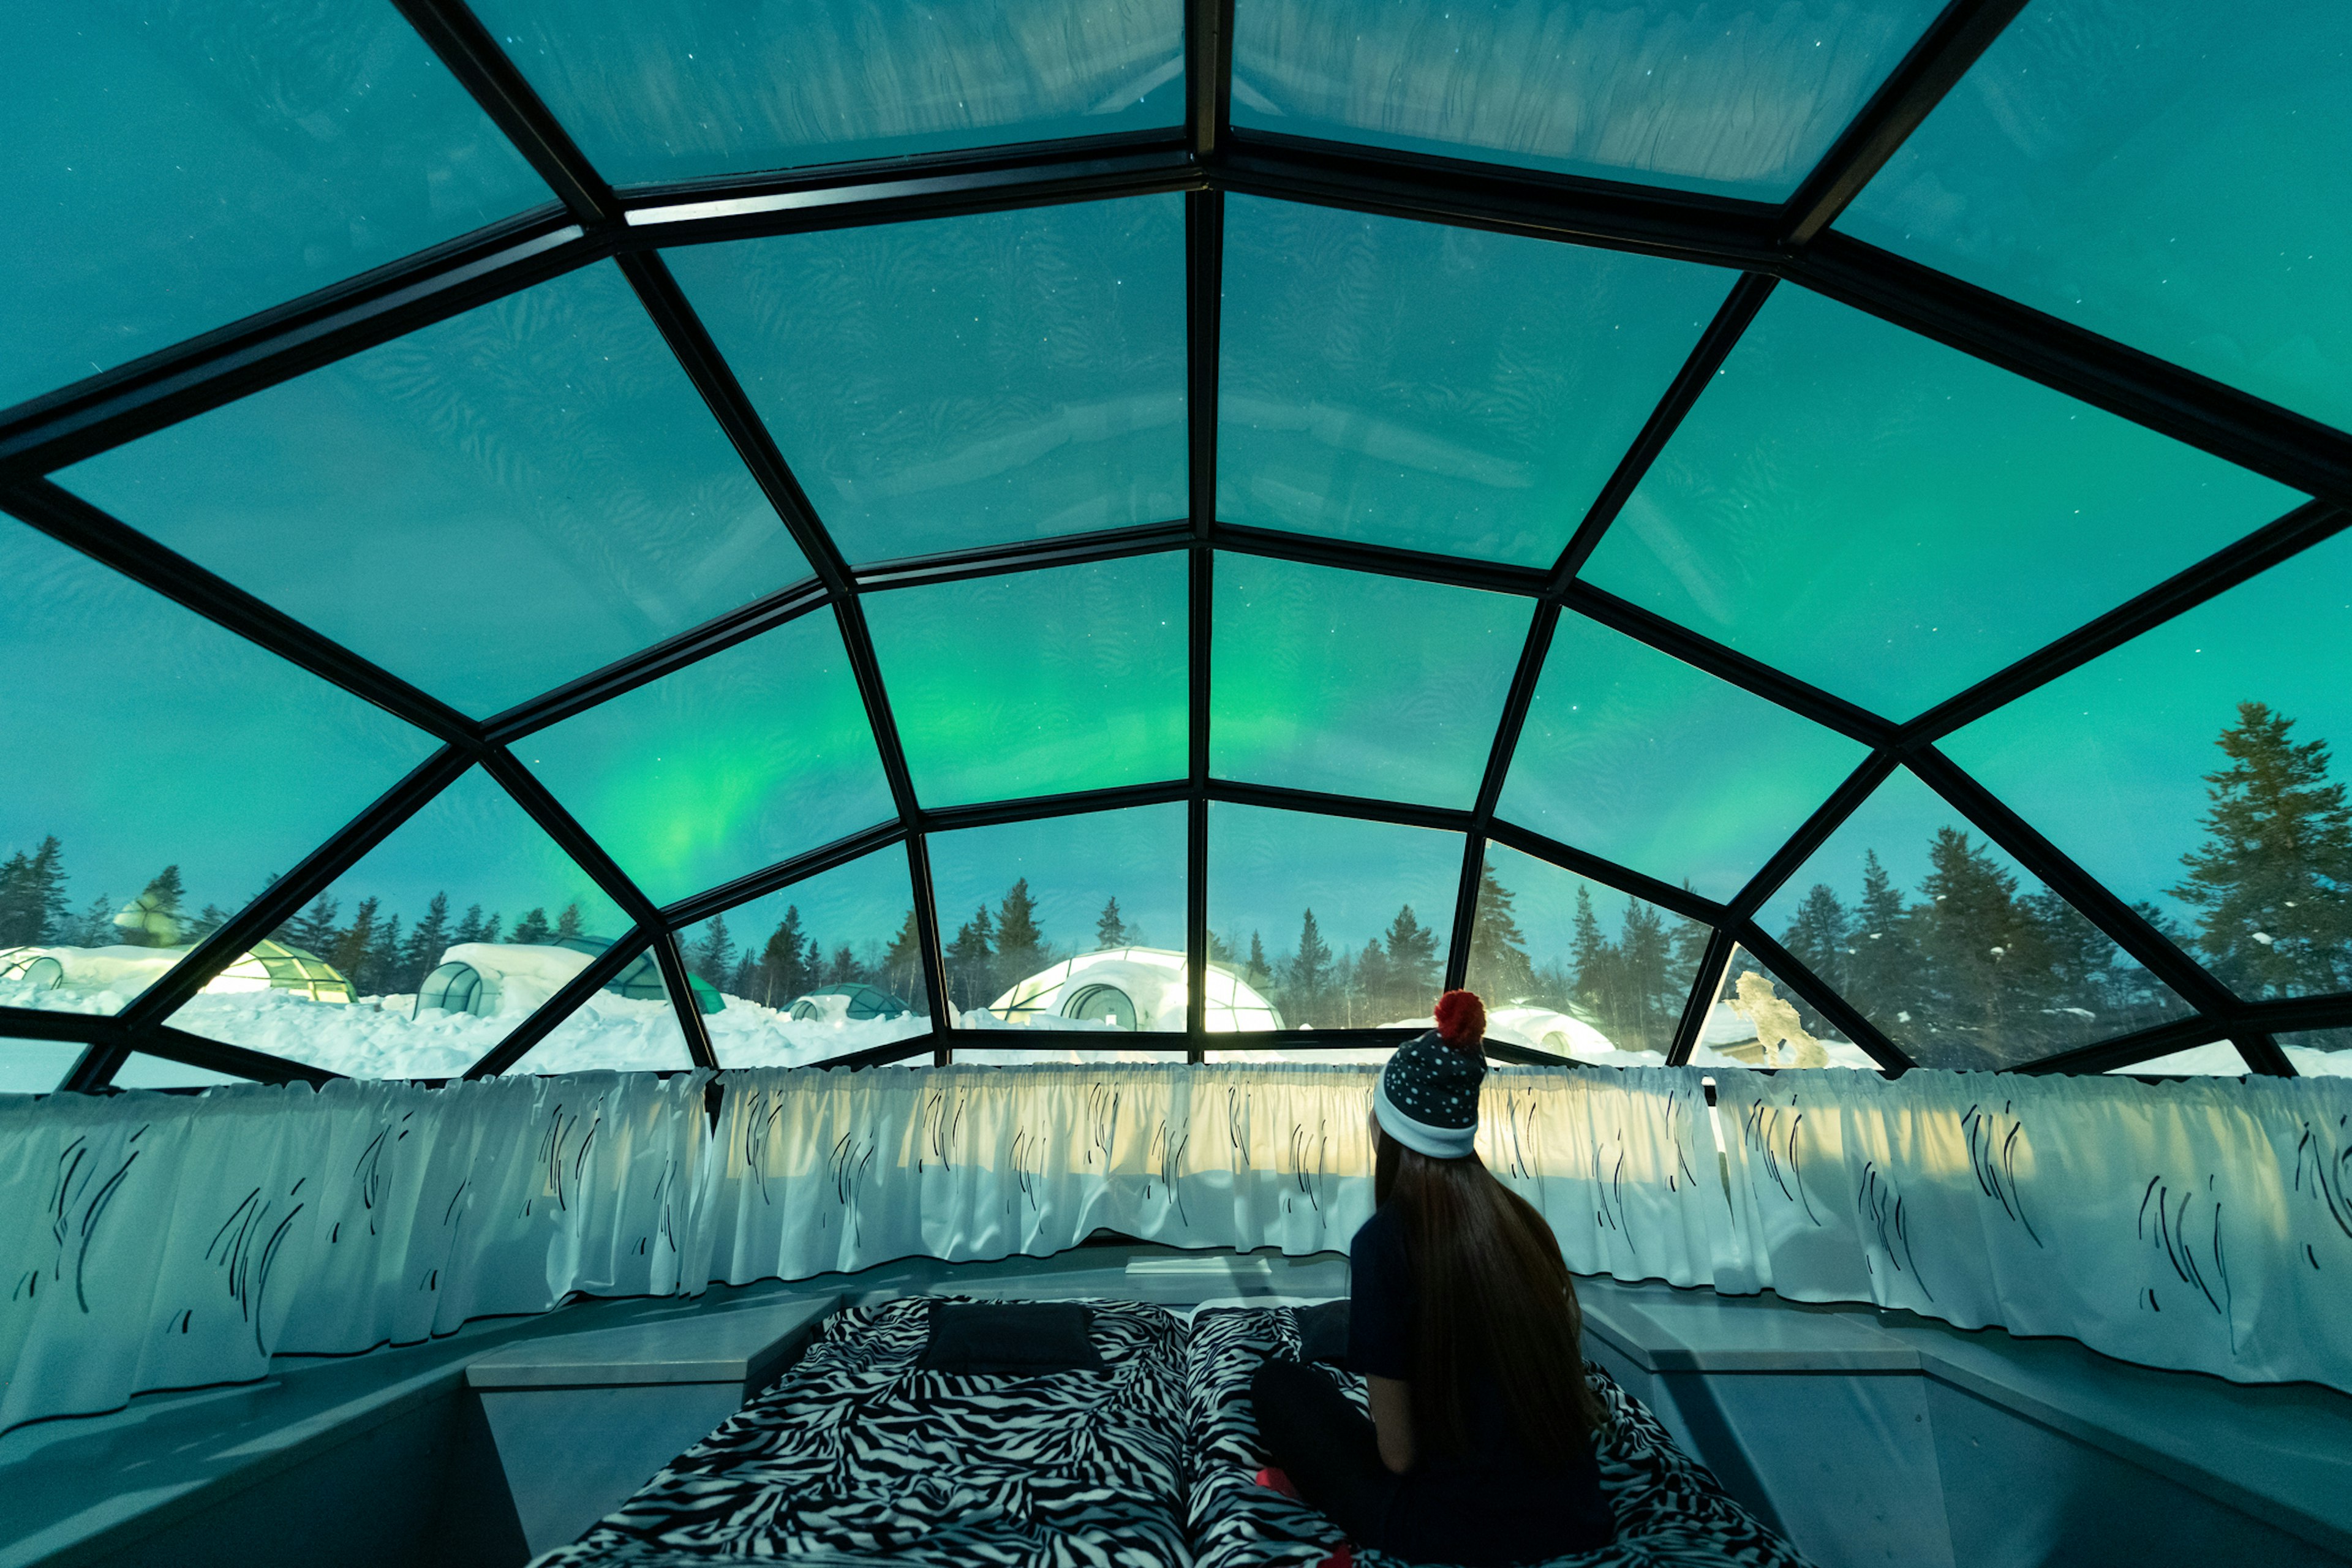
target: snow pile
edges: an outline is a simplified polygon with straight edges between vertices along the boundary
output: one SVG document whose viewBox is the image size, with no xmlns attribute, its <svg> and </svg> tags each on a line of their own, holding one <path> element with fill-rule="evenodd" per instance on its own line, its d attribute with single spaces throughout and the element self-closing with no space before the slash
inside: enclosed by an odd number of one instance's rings
<svg viewBox="0 0 2352 1568">
<path fill-rule="evenodd" d="M 295 992 L 268 990 L 225 994 L 198 994 L 173 1016 L 172 1025 L 194 1034 L 354 1077 L 370 1078 L 446 1078 L 461 1075 L 511 1031 L 518 1020 L 430 1011 L 412 1020 L 413 996 L 365 997 L 349 1005 L 318 1002 Z"/>
<path fill-rule="evenodd" d="M 793 1019 L 786 1012 L 728 995 L 722 1011 L 703 1016 L 718 1060 L 725 1067 L 783 1067 L 806 1065 L 929 1033 L 929 1017 L 912 1014 L 888 1018 L 850 1019 L 846 1018 Z"/>
</svg>

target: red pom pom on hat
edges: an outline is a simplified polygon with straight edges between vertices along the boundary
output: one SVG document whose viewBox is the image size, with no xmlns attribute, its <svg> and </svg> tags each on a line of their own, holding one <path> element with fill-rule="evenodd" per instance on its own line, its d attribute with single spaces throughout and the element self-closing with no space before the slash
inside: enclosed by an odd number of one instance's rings
<svg viewBox="0 0 2352 1568">
<path fill-rule="evenodd" d="M 1486 1011 L 1482 999 L 1474 992 L 1467 990 L 1453 990 L 1444 993 L 1434 1005 L 1433 1015 L 1441 1038 L 1458 1050 L 1475 1053 L 1483 1039 L 1486 1022 Z"/>
</svg>

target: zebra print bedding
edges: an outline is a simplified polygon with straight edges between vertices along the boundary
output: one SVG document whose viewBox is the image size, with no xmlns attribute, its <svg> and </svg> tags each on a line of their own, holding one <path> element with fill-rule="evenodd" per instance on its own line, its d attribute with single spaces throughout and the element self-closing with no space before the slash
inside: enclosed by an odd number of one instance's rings
<svg viewBox="0 0 2352 1568">
<path fill-rule="evenodd" d="M 921 1371 L 930 1299 L 908 1299 L 836 1313 L 793 1371 L 678 1458 L 574 1544 L 541 1556 L 533 1568 L 646 1568 L 732 1557 L 797 1558 L 804 1568 L 848 1568 L 858 1563 L 1029 1568 L 1184 1568 L 1192 1562 L 1181 1528 L 1188 1468 L 1183 1431 L 1185 1324 L 1165 1310 L 1133 1303 L 1093 1302 L 1093 1333 L 1107 1370 L 1008 1377 Z"/>
<path fill-rule="evenodd" d="M 1270 1356 L 1300 1359 L 1300 1342 L 1294 1309 L 1204 1310 L 1194 1320 L 1187 1368 L 1187 1416 L 1192 1470 L 1186 1529 L 1197 1568 L 1317 1568 L 1342 1544 L 1340 1533 L 1321 1513 L 1254 1483 L 1264 1464 L 1247 1391 L 1257 1366 Z M 1710 1473 L 1682 1451 L 1648 1410 L 1590 1362 L 1586 1368 L 1612 1419 L 1600 1456 L 1602 1483 L 1617 1519 L 1618 1539 L 1608 1549 L 1554 1560 L 1550 1568 L 1809 1568 L 1807 1560 L 1723 1492 Z M 1365 1568 L 1402 1568 L 1379 1552 L 1359 1552 L 1355 1560 Z M 1363 1378 L 1343 1373 L 1341 1383 L 1360 1407 L 1367 1401 Z"/>
</svg>

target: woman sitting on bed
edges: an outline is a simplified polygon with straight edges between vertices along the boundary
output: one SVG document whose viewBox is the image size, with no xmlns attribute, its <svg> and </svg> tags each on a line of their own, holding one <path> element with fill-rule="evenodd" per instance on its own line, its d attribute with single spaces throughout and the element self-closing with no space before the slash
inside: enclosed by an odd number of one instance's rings
<svg viewBox="0 0 2352 1568">
<path fill-rule="evenodd" d="M 1318 1367 L 1269 1361 L 1252 1386 L 1260 1435 L 1279 1470 L 1262 1478 L 1328 1514 L 1354 1542 L 1412 1562 L 1486 1565 L 1533 1562 L 1607 1545 L 1615 1531 L 1593 1451 L 1601 1408 L 1582 1373 L 1579 1304 L 1554 1235 L 1537 1210 L 1498 1183 L 1474 1152 L 1486 1010 L 1475 993 L 1450 991 L 1435 1005 L 1436 1028 L 1397 1050 L 1381 1073 L 1374 1110 L 1376 1212 L 1352 1240 L 1349 1363 L 1370 1380 L 1370 1423 Z"/>
</svg>

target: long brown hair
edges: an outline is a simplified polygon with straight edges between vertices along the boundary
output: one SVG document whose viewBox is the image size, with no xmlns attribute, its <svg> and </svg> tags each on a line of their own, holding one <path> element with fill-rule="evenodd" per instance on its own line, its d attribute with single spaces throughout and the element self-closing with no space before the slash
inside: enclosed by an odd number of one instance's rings
<svg viewBox="0 0 2352 1568">
<path fill-rule="evenodd" d="M 1475 1154 L 1458 1159 L 1433 1159 L 1406 1147 L 1375 1127 L 1375 1204 L 1398 1206 L 1415 1306 L 1411 1386 L 1416 1440 L 1436 1454 L 1461 1457 L 1470 1448 L 1465 1392 L 1468 1380 L 1483 1372 L 1498 1386 L 1520 1439 L 1537 1458 L 1561 1463 L 1587 1453 L 1606 1417 L 1582 1371 L 1580 1310 L 1554 1233 L 1538 1210 L 1499 1183 Z"/>
</svg>

